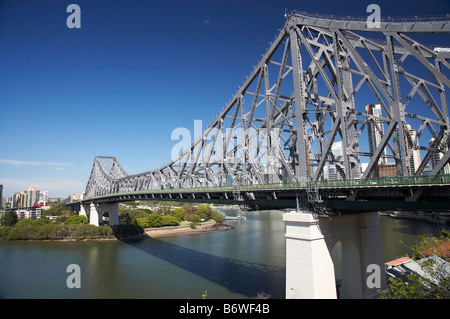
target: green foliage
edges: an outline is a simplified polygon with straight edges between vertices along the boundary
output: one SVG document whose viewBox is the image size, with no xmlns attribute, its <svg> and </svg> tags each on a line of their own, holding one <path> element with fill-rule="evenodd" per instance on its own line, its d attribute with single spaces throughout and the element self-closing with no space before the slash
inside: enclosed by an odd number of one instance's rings
<svg viewBox="0 0 450 319">
<path fill-rule="evenodd" d="M 86 216 L 80 215 L 76 215 L 69 217 L 64 223 L 65 225 L 82 224 L 86 224 L 88 223 L 88 219 Z"/>
<path fill-rule="evenodd" d="M 61 215 L 57 217 L 55 221 L 59 223 L 63 223 L 70 217 L 66 215 Z"/>
<path fill-rule="evenodd" d="M 163 216 L 168 215 L 172 214 L 171 213 L 171 208 L 167 206 L 161 206 L 156 209 L 155 213 Z"/>
<path fill-rule="evenodd" d="M 188 216 L 195 213 L 196 211 L 195 207 L 193 206 L 189 203 L 186 203 L 181 207 L 187 216 Z"/>
<path fill-rule="evenodd" d="M 420 293 L 424 286 L 423 280 L 418 275 L 414 274 L 404 275 L 401 279 L 397 279 L 390 277 L 388 280 L 388 290 L 381 293 L 380 299 L 417 299 Z"/>
<path fill-rule="evenodd" d="M 136 220 L 135 221 L 138 226 L 143 228 L 147 228 L 151 227 L 150 225 L 150 221 L 145 217 L 143 218 L 136 218 Z"/>
<path fill-rule="evenodd" d="M 0 225 L 3 226 L 14 226 L 17 222 L 18 218 L 16 212 L 14 211 L 7 211 L 0 220 Z"/>
<path fill-rule="evenodd" d="M 191 214 L 188 218 L 188 222 L 189 221 L 193 223 L 200 223 L 201 221 L 201 219 L 199 215 L 195 214 Z"/>
<path fill-rule="evenodd" d="M 180 220 L 173 216 L 169 216 L 171 215 L 167 216 L 162 216 L 161 225 L 164 226 L 178 226 L 180 224 Z"/>
<path fill-rule="evenodd" d="M 17 222 L 16 226 L 22 226 L 26 225 L 35 226 L 39 226 L 53 223 L 54 222 L 50 220 L 45 218 L 41 218 L 39 219 L 21 219 L 21 220 Z"/>
<path fill-rule="evenodd" d="M 129 225 L 133 222 L 128 212 L 124 212 L 124 213 L 119 214 L 119 224 L 124 225 Z"/>
<path fill-rule="evenodd" d="M 221 223 L 224 221 L 224 217 L 219 213 L 215 211 L 214 211 L 212 215 L 212 220 L 213 218 L 216 222 Z"/>
<path fill-rule="evenodd" d="M 72 211 L 71 211 L 69 206 L 65 204 L 61 203 L 51 203 L 51 207 L 49 209 L 42 212 L 43 216 L 56 216 L 69 215 L 73 215 L 76 214 Z"/>
<path fill-rule="evenodd" d="M 71 237 L 79 240 L 84 239 L 92 239 L 106 237 L 110 237 L 114 234 L 110 226 L 97 226 L 90 224 L 74 224 L 68 226 L 68 231 L 71 232 Z"/>
<path fill-rule="evenodd" d="M 157 214 L 151 214 L 146 218 L 148 219 L 150 223 L 150 227 L 161 227 L 162 223 L 162 216 L 161 216 Z"/>
<path fill-rule="evenodd" d="M 171 215 L 180 220 L 180 221 L 185 219 L 185 213 L 183 209 L 181 208 L 176 208 L 172 211 Z"/>
<path fill-rule="evenodd" d="M 0 229 L 0 239 L 6 239 L 9 235 L 9 234 L 14 227 L 12 226 L 1 226 Z"/>
<path fill-rule="evenodd" d="M 81 223 L 64 225 L 57 223 L 55 223 L 47 219 L 39 219 L 37 220 L 27 219 L 19 221 L 14 227 L 10 226 L 6 226 L 0 227 L 0 238 L 8 240 L 47 240 L 70 239 L 80 240 L 83 239 L 109 238 L 113 237 L 113 230 L 108 226 L 97 226 Z"/>
<path fill-rule="evenodd" d="M 200 204 L 196 209 L 196 213 L 201 219 L 205 219 L 206 220 L 211 219 L 214 211 L 212 209 L 210 205 L 206 204 Z"/>
<path fill-rule="evenodd" d="M 157 214 L 151 214 L 146 217 L 142 218 L 137 218 L 136 221 L 139 226 L 143 228 L 156 227 L 161 227 L 162 225 L 162 217 L 164 217 Z"/>
<path fill-rule="evenodd" d="M 130 237 L 136 236 L 144 233 L 144 229 L 136 223 L 132 223 L 134 224 L 122 224 L 111 226 L 111 228 L 113 232 L 115 237 L 121 239 L 126 239 Z"/>
<path fill-rule="evenodd" d="M 380 299 L 450 299 L 450 273 L 447 267 L 443 267 L 438 264 L 440 260 L 449 261 L 448 251 L 437 249 L 435 247 L 441 247 L 442 244 L 450 241 L 450 232 L 442 230 L 440 237 L 428 236 L 419 236 L 419 242 L 415 245 L 411 247 L 412 251 L 411 258 L 418 262 L 426 274 L 422 277 L 414 273 L 413 274 L 405 275 L 398 279 L 393 278 L 389 278 L 388 283 L 388 289 L 380 292 Z M 438 254 L 440 258 L 436 257 Z"/>
<path fill-rule="evenodd" d="M 437 255 L 445 260 L 450 262 L 450 252 L 448 246 L 444 245 L 444 243 L 450 242 L 450 231 L 444 229 L 440 231 L 440 237 L 420 235 L 418 243 L 412 246 L 412 254 L 411 258 L 416 260 L 424 257 L 427 255 Z"/>
<path fill-rule="evenodd" d="M 121 216 L 125 214 L 127 214 L 131 220 L 131 222 L 139 218 L 143 218 L 147 217 L 150 213 L 147 211 L 139 209 L 134 209 L 130 210 L 121 210 L 119 213 L 119 221 L 121 217 Z"/>
</svg>

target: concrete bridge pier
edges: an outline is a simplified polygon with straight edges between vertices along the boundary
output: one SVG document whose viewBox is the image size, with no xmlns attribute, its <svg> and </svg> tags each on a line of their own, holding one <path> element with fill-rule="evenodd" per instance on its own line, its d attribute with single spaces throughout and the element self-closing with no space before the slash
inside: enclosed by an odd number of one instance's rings
<svg viewBox="0 0 450 319">
<path fill-rule="evenodd" d="M 79 215 L 81 215 L 87 217 L 89 221 L 90 208 L 90 205 L 88 204 L 86 204 L 80 203 L 80 208 Z"/>
<path fill-rule="evenodd" d="M 80 204 L 80 215 L 85 215 L 88 219 L 90 224 L 97 225 L 95 226 L 103 225 L 103 213 L 108 211 L 109 223 L 110 226 L 117 225 L 119 224 L 118 213 L 118 204 L 98 204 L 93 203 L 89 204 Z"/>
<path fill-rule="evenodd" d="M 292 212 L 282 215 L 286 225 L 286 298 L 313 298 L 317 299 L 334 298 L 372 299 L 378 297 L 377 290 L 386 288 L 386 279 L 378 213 L 368 213 L 316 218 L 311 214 L 306 212 Z M 341 285 L 337 291 L 335 276 L 335 267 L 339 267 L 341 271 Z M 332 253 L 335 248 L 340 255 L 340 265 L 334 265 L 332 258 Z"/>
<path fill-rule="evenodd" d="M 325 241 L 324 237 L 319 228 L 319 221 L 314 218 L 312 214 L 305 212 L 292 212 L 282 215 L 286 226 L 286 299 L 336 299 L 336 288 L 333 263 Z"/>
</svg>

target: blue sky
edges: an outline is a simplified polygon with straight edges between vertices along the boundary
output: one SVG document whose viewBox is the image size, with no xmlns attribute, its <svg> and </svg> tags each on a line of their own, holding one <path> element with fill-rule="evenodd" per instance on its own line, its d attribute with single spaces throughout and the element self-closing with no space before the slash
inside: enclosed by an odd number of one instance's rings
<svg viewBox="0 0 450 319">
<path fill-rule="evenodd" d="M 203 120 L 204 125 L 209 124 L 229 99 L 256 64 L 284 23 L 284 9 L 339 15 L 366 16 L 367 4 L 376 3 L 381 7 L 381 16 L 412 16 L 450 13 L 449 0 L 410 1 L 299 1 L 229 0 L 225 1 L 137 0 L 0 0 L 0 181 L 4 186 L 4 194 L 8 196 L 15 192 L 32 186 L 49 191 L 49 197 L 63 197 L 84 191 L 95 155 L 115 155 L 130 174 L 153 169 L 170 161 L 171 148 L 178 142 L 170 140 L 172 131 L 178 127 L 194 128 L 194 120 Z M 66 25 L 67 5 L 77 3 L 81 9 L 81 29 L 69 29 Z"/>
</svg>

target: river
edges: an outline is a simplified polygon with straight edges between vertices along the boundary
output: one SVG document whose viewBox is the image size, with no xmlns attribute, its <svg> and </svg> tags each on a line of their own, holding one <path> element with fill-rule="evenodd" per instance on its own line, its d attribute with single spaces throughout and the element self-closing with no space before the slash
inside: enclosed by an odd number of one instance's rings
<svg viewBox="0 0 450 319">
<path fill-rule="evenodd" d="M 161 238 L 150 238 L 127 243 L 120 241 L 89 241 L 75 242 L 53 241 L 0 241 L 0 298 L 128 298 L 199 299 L 206 290 L 208 299 L 236 299 L 256 297 L 260 293 L 265 293 L 276 299 L 285 297 L 285 227 L 282 218 L 283 211 L 252 211 L 244 212 L 227 210 L 223 212 L 229 215 L 240 214 L 246 216 L 246 220 L 229 220 L 225 222 L 235 228 L 221 232 Z M 418 234 L 430 234 L 434 230 L 432 225 L 423 221 L 394 219 L 381 215 L 380 220 L 382 233 L 385 262 L 404 255 L 408 252 L 407 246 L 415 243 Z M 66 280 L 72 274 L 66 270 L 69 264 L 76 264 L 80 266 L 81 288 L 67 288 Z"/>
</svg>

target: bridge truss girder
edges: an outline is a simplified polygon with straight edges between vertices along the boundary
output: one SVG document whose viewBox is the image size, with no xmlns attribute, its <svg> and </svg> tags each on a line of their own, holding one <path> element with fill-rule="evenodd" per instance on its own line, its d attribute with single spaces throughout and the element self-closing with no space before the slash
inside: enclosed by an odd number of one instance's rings
<svg viewBox="0 0 450 319">
<path fill-rule="evenodd" d="M 341 179 L 372 178 L 382 162 L 389 160 L 395 163 L 398 176 L 421 175 L 428 164 L 433 163 L 432 175 L 440 174 L 449 161 L 450 124 L 446 96 L 449 86 L 450 53 L 431 49 L 414 40 L 407 33 L 450 33 L 449 20 L 425 23 L 409 23 L 383 22 L 380 29 L 368 29 L 364 22 L 314 18 L 307 15 L 293 14 L 287 18 L 285 25 L 250 74 L 218 115 L 192 144 L 166 165 L 151 171 L 133 175 L 126 174 L 117 159 L 110 157 L 96 157 L 86 191 L 86 197 L 147 190 L 261 184 L 292 182 L 318 181 L 323 179 L 326 165 L 335 164 Z M 367 148 L 369 131 L 379 136 L 375 147 Z M 422 152 L 422 162 L 414 167 L 411 163 L 414 151 Z M 366 105 L 380 104 L 380 114 L 367 113 Z M 336 142 L 341 144 L 340 155 L 332 151 Z M 360 33 L 368 30 L 378 40 Z M 368 166 L 362 171 L 362 163 Z"/>
</svg>

